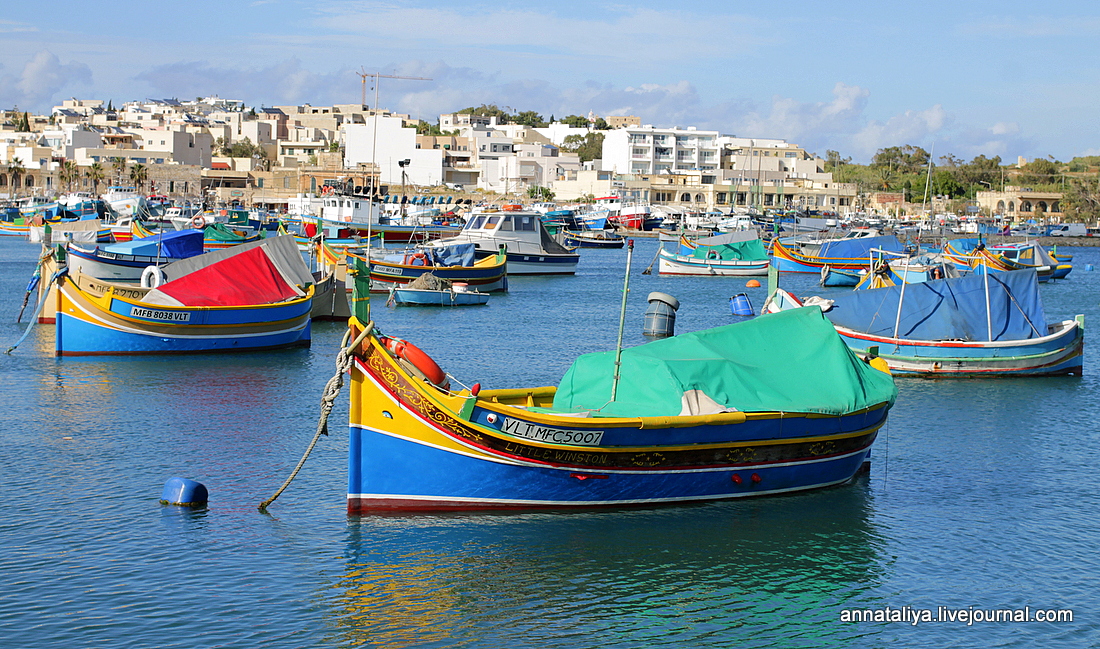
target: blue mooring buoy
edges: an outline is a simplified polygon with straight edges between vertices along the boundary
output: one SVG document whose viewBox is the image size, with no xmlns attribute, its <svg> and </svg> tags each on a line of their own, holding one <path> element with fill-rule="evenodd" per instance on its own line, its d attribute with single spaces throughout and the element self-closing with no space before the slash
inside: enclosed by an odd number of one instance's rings
<svg viewBox="0 0 1100 649">
<path fill-rule="evenodd" d="M 160 501 L 162 505 L 172 505 L 192 507 L 205 506 L 208 500 L 208 490 L 203 484 L 189 479 L 178 477 L 171 477 L 165 484 L 162 492 Z"/>
<path fill-rule="evenodd" d="M 730 298 L 730 307 L 732 315 L 745 316 L 751 316 L 755 315 L 753 307 L 746 293 L 741 293 Z"/>
<path fill-rule="evenodd" d="M 1093 269 L 1093 265 L 1087 263 L 1085 267 L 1086 271 L 1092 271 Z"/>
</svg>

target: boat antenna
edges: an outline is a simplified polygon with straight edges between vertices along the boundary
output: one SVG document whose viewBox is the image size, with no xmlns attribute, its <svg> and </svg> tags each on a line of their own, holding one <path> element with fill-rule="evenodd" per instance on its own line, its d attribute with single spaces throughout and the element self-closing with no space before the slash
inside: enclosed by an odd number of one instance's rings
<svg viewBox="0 0 1100 649">
<path fill-rule="evenodd" d="M 923 217 L 926 207 L 926 205 L 929 194 L 930 184 L 930 176 L 933 164 L 934 154 L 934 141 L 930 148 L 929 159 L 928 161 L 926 178 L 921 210 Z"/>
<path fill-rule="evenodd" d="M 622 344 L 629 283 L 631 260 L 634 247 L 634 239 L 627 239 L 627 253 L 626 270 L 622 295 L 615 361 L 614 365 L 615 367 L 611 395 L 611 402 L 616 401 L 617 391 L 617 387 L 620 377 Z"/>
</svg>

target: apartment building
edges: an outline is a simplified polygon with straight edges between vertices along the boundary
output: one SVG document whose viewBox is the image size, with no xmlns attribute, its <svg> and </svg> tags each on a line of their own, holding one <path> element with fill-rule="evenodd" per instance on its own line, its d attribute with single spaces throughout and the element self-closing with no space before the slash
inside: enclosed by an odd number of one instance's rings
<svg viewBox="0 0 1100 649">
<path fill-rule="evenodd" d="M 416 129 L 405 126 L 404 117 L 379 115 L 368 116 L 363 124 L 343 124 L 340 129 L 341 138 L 345 145 L 344 166 L 354 170 L 362 164 L 373 164 L 377 166 L 381 184 L 400 185 L 404 174 L 405 183 L 420 186 L 435 186 L 443 183 L 443 150 L 418 148 Z M 408 160 L 404 168 L 399 163 Z"/>
<path fill-rule="evenodd" d="M 718 141 L 720 132 L 698 130 L 694 127 L 682 128 L 657 128 L 651 125 L 642 125 L 605 131 L 602 153 L 603 169 L 622 174 L 655 174 L 685 171 L 716 171 L 721 163 L 721 147 Z"/>
</svg>

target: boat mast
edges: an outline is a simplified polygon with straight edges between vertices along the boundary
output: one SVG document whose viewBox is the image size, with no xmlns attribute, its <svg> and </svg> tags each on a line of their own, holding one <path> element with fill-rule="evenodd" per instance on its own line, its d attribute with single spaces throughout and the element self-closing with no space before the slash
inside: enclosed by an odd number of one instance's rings
<svg viewBox="0 0 1100 649">
<path fill-rule="evenodd" d="M 379 73 L 369 73 L 362 66 L 360 72 L 356 73 L 362 78 L 363 85 L 362 90 L 362 101 L 365 105 L 366 91 L 366 78 L 374 77 L 375 103 L 373 109 L 373 124 L 371 162 L 373 166 L 370 179 L 370 191 L 368 195 L 368 207 L 367 248 L 371 248 L 371 230 L 372 214 L 380 220 L 381 213 L 380 206 L 376 206 L 376 195 L 377 185 L 375 180 L 376 174 L 380 182 L 380 167 L 376 159 L 377 141 L 377 128 L 379 116 L 378 102 L 379 88 L 379 78 L 432 81 L 432 78 L 426 78 L 406 76 L 386 75 Z"/>
<path fill-rule="evenodd" d="M 627 239 L 627 255 L 626 270 L 622 295 L 616 353 L 614 367 L 615 365 L 611 395 L 611 402 L 615 401 L 617 394 L 617 386 L 620 378 L 622 343 L 625 320 L 625 315 L 629 285 L 629 281 L 631 261 L 634 244 L 633 239 Z"/>
<path fill-rule="evenodd" d="M 934 141 L 931 146 L 931 150 L 929 154 L 929 160 L 927 169 L 926 180 L 924 195 L 922 199 L 922 216 L 924 216 L 924 212 L 926 208 L 926 204 L 929 192 L 930 184 L 930 176 L 932 165 L 934 149 Z"/>
</svg>

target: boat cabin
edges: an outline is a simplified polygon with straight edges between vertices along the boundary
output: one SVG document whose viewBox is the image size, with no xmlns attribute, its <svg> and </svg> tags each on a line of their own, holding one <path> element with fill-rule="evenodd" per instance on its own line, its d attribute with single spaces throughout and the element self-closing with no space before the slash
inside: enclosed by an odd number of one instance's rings
<svg viewBox="0 0 1100 649">
<path fill-rule="evenodd" d="M 482 213 L 471 215 L 463 230 L 473 234 L 476 230 L 480 236 L 497 232 L 526 232 L 537 233 L 539 229 L 538 224 L 540 220 L 536 213 L 500 212 L 502 213 Z"/>
</svg>

